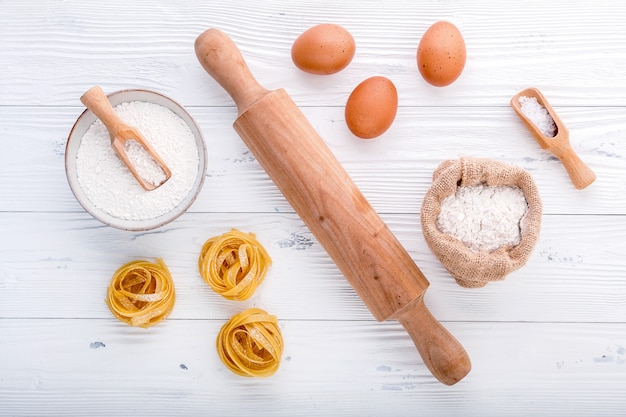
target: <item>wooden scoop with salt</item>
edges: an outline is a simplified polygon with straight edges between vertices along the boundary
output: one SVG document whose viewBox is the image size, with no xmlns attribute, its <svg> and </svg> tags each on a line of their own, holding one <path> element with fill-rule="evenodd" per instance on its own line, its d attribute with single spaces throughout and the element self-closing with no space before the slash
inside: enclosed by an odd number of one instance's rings
<svg viewBox="0 0 626 417">
<path fill-rule="evenodd" d="M 143 136 L 138 129 L 125 123 L 116 113 L 101 87 L 95 85 L 80 97 L 81 102 L 98 117 L 108 130 L 111 138 L 112 147 L 118 156 L 145 190 L 152 191 L 166 182 L 171 176 L 171 171 Z"/>
<path fill-rule="evenodd" d="M 574 185 L 578 189 L 582 189 L 588 186 L 595 181 L 596 175 L 578 156 L 571 147 L 569 140 L 569 133 L 564 124 L 539 90 L 535 88 L 528 88 L 515 95 L 511 100 L 510 104 L 531 132 L 541 147 L 547 150 L 557 157 L 563 164 L 567 171 Z M 534 117 L 535 114 L 543 112 L 542 107 L 547 113 L 547 122 L 554 121 L 555 132 L 547 131 L 550 129 L 545 129 L 544 123 L 538 124 Z M 538 106 L 542 106 L 531 112 L 525 109 L 521 101 L 527 100 L 531 100 L 535 99 Z M 542 115 L 538 114 L 541 119 Z"/>
</svg>

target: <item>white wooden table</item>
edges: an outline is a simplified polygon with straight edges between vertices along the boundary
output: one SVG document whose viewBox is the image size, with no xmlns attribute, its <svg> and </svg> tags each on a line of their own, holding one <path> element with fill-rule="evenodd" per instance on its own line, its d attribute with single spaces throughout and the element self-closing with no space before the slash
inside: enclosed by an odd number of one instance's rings
<svg viewBox="0 0 626 417">
<path fill-rule="evenodd" d="M 181 415 L 522 416 L 624 416 L 626 410 L 626 7 L 622 1 L 447 1 L 427 2 L 395 1 L 166 1 L 0 0 L 0 274 L 0 416 Z M 474 364 L 470 375 L 452 387 L 441 385 L 429 374 L 407 334 L 396 321 L 377 323 L 233 130 L 236 109 L 230 98 L 201 68 L 193 52 L 194 38 L 210 26 L 222 29 L 236 41 L 257 79 L 267 88 L 287 90 L 432 283 L 424 298 L 430 310 L 465 346 Z M 201 126 L 210 155 L 203 190 L 189 211 L 171 224 L 148 233 L 125 232 L 105 226 L 85 213 L 71 193 L 64 172 L 64 149 L 69 130 L 83 109 L 79 96 L 96 83 L 109 92 L 129 87 L 156 90 L 182 103 Z M 438 163 L 465 155 L 492 158 L 527 169 L 536 180 L 545 207 L 540 239 L 528 263 L 501 282 L 472 290 L 459 287 L 427 247 L 418 222 L 421 203 Z M 274 260 L 266 280 L 249 301 L 231 302 L 213 293 L 199 276 L 196 262 L 202 242 L 233 227 L 256 233 Z M 130 327 L 114 319 L 103 300 L 114 269 L 129 260 L 162 257 L 171 269 L 177 292 L 177 303 L 169 319 L 148 330 Z M 217 331 L 230 316 L 254 305 L 277 315 L 286 344 L 280 371 L 268 379 L 236 377 L 220 363 L 214 344 Z M 588 189 L 575 190 L 560 162 L 539 147 L 508 104 L 512 95 L 531 85 L 540 88 L 568 127 L 573 148 L 599 177 Z M 365 141 L 352 137 L 344 122 L 343 107 L 350 92 L 361 80 L 383 74 L 397 85 L 400 107 L 393 127 L 377 140 Z M 321 22 L 340 23 L 356 37 L 357 52 L 350 66 L 334 76 L 313 76 L 297 70 L 290 60 L 290 44 L 307 28 Z M 436 20 L 451 20 L 465 36 L 468 58 L 463 75 L 449 88 L 427 86 L 416 69 L 415 54 L 422 33 Z"/>
</svg>

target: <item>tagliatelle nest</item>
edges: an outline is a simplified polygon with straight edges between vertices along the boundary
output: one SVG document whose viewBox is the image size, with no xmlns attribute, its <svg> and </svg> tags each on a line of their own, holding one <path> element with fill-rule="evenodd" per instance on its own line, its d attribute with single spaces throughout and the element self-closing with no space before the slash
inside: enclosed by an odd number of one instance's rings
<svg viewBox="0 0 626 417">
<path fill-rule="evenodd" d="M 237 375 L 251 377 L 265 377 L 273 375 L 278 369 L 283 351 L 283 341 L 276 317 L 259 308 L 251 308 L 233 316 L 221 329 L 216 340 L 216 345 L 219 357 L 228 368 Z"/>
<path fill-rule="evenodd" d="M 253 233 L 244 233 L 236 229 L 232 230 L 221 235 L 208 239 L 201 248 L 198 264 L 200 275 L 215 292 L 228 299 L 241 301 L 250 298 L 256 289 L 264 279 L 272 260 L 269 255 Z"/>
<path fill-rule="evenodd" d="M 106 302 L 113 314 L 120 320 L 132 326 L 147 327 L 154 325 L 166 318 L 173 308 L 175 301 L 175 293 L 174 284 L 169 270 L 162 259 L 157 259 L 156 263 L 143 260 L 135 260 L 122 265 L 113 275 L 107 293 Z"/>
<path fill-rule="evenodd" d="M 522 267 L 527 261 L 539 237 L 542 215 L 542 203 L 533 178 L 527 171 L 495 160 L 464 157 L 457 160 L 444 161 L 433 173 L 433 181 L 423 200 L 421 211 L 421 221 L 423 233 L 428 246 L 454 278 L 459 285 L 470 288 L 484 287 L 488 282 L 504 279 L 509 273 Z M 473 252 L 468 246 L 452 235 L 442 232 L 438 226 L 438 217 L 441 211 L 442 201 L 447 197 L 456 193 L 458 187 L 481 185 L 494 186 L 506 186 L 519 187 L 523 192 L 528 204 L 528 210 L 521 224 L 521 236 L 519 244 L 502 246 L 492 252 L 484 251 Z"/>
</svg>

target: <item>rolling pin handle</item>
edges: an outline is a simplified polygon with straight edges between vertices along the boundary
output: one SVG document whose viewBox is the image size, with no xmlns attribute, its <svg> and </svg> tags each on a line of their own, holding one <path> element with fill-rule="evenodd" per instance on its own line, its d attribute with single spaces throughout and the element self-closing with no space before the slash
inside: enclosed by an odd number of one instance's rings
<svg viewBox="0 0 626 417">
<path fill-rule="evenodd" d="M 425 305 L 422 297 L 410 306 L 400 312 L 396 318 L 409 333 L 425 364 L 433 375 L 441 382 L 447 385 L 453 385 L 465 377 L 471 371 L 471 364 L 468 354 L 462 346 L 432 315 Z"/>
<path fill-rule="evenodd" d="M 213 77 L 229 94 L 237 106 L 240 115 L 243 113 L 259 99 L 270 92 L 259 84 L 250 71 L 238 48 L 229 36 L 218 29 L 212 28 L 207 30 L 197 37 L 195 41 L 195 52 L 199 61 L 207 73 Z"/>
</svg>

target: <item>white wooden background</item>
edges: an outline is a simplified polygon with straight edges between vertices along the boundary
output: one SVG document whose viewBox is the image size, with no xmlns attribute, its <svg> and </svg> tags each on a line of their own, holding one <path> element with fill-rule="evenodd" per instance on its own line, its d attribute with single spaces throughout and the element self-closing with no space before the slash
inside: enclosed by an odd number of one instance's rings
<svg viewBox="0 0 626 417">
<path fill-rule="evenodd" d="M 194 415 L 507 416 L 625 416 L 626 410 L 626 7 L 622 1 L 343 1 L 168 1 L 0 0 L 0 416 L 91 415 L 188 416 Z M 377 323 L 232 129 L 237 110 L 228 96 L 201 68 L 192 50 L 195 37 L 210 26 L 222 29 L 234 39 L 258 80 L 269 89 L 285 87 L 432 283 L 424 298 L 431 311 L 465 346 L 474 364 L 470 375 L 453 387 L 441 385 L 429 374 L 406 333 L 397 322 Z M 210 153 L 203 191 L 188 213 L 166 227 L 147 233 L 124 232 L 104 226 L 84 212 L 71 193 L 64 174 L 64 147 L 70 128 L 83 109 L 78 97 L 96 83 L 109 92 L 126 88 L 146 88 L 161 92 L 182 103 L 200 124 Z M 460 288 L 428 249 L 420 229 L 419 209 L 437 164 L 464 155 L 494 158 L 531 171 L 543 198 L 544 214 L 540 240 L 527 265 L 502 281 L 474 290 Z M 196 261 L 202 242 L 233 227 L 256 233 L 275 261 L 265 282 L 248 302 L 230 302 L 213 293 L 198 275 Z M 170 319 L 148 330 L 129 327 L 114 319 L 103 300 L 113 270 L 130 259 L 163 257 L 174 275 L 178 299 Z M 234 313 L 255 305 L 278 316 L 286 345 L 279 373 L 267 379 L 247 379 L 232 374 L 220 363 L 213 344 L 219 327 Z M 575 190 L 560 163 L 537 145 L 507 103 L 514 94 L 530 85 L 540 88 L 569 128 L 572 146 L 599 176 L 595 183 L 583 191 Z M 312 76 L 296 70 L 290 59 L 290 45 L 301 32 L 322 21 L 343 24 L 356 38 L 357 52 L 351 66 L 334 76 Z M 352 137 L 344 123 L 343 104 L 357 83 L 373 75 L 385 75 L 397 85 L 400 107 L 393 127 L 377 140 L 363 141 Z M 459 27 L 467 43 L 467 66 L 459 80 L 447 88 L 427 86 L 416 69 L 415 54 L 422 33 L 436 20 L 450 20 Z"/>
</svg>

